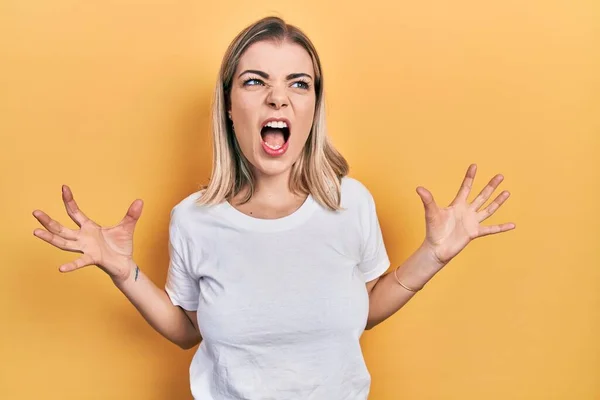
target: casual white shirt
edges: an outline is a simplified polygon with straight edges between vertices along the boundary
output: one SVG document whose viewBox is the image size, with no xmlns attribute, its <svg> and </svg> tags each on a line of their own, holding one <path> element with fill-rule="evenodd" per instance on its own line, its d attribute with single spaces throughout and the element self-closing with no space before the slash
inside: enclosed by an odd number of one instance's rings
<svg viewBox="0 0 600 400">
<path fill-rule="evenodd" d="M 321 206 L 310 196 L 293 214 L 277 219 L 260 219 L 242 213 L 226 201 L 216 206 L 199 206 L 194 202 L 202 192 L 197 192 L 185 198 L 172 209 L 170 227 L 170 265 L 165 289 L 173 303 L 187 310 L 196 310 L 198 323 L 203 338 L 193 358 L 189 371 L 192 395 L 199 400 L 282 399 L 363 400 L 368 398 L 371 379 L 365 364 L 359 341 L 367 321 L 369 301 L 365 283 L 382 275 L 390 264 L 384 244 L 373 198 L 365 186 L 355 179 L 344 176 L 341 185 L 341 205 L 345 210 L 335 212 Z"/>
</svg>

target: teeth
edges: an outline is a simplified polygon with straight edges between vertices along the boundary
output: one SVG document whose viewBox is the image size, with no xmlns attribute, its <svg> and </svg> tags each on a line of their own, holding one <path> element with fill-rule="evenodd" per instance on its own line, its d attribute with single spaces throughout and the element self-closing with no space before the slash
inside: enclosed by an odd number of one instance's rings
<svg viewBox="0 0 600 400">
<path fill-rule="evenodd" d="M 278 128 L 288 128 L 287 124 L 283 121 L 271 121 L 264 125 L 265 127 Z"/>
<path fill-rule="evenodd" d="M 277 150 L 281 148 L 283 146 L 278 145 L 274 146 L 271 145 L 266 142 L 264 142 L 266 146 L 274 150 Z"/>
</svg>

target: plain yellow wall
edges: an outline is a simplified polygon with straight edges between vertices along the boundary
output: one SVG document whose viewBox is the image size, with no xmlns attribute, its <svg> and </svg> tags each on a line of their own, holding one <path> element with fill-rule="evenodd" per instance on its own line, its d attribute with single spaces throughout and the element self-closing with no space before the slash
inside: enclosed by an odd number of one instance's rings
<svg viewBox="0 0 600 400">
<path fill-rule="evenodd" d="M 145 208 L 135 236 L 135 259 L 157 284 L 163 285 L 167 266 L 167 227 L 170 207 L 208 180 L 211 157 L 208 132 L 209 102 L 221 57 L 232 37 L 250 22 L 269 14 L 280 15 L 305 30 L 319 49 L 325 70 L 329 124 L 332 139 L 350 162 L 353 176 L 363 181 L 375 195 L 388 250 L 396 266 L 417 247 L 424 234 L 423 208 L 414 188 L 424 184 L 444 206 L 451 201 L 470 162 L 479 163 L 476 192 L 496 173 L 503 173 L 512 197 L 488 223 L 516 222 L 516 231 L 475 241 L 393 317 L 363 336 L 362 345 L 373 380 L 371 400 L 414 399 L 600 399 L 600 182 L 600 4 L 596 1 L 370 1 L 361 3 L 254 1 L 74 1 L 4 0 L 0 5 L 0 171 L 2 223 L 0 230 L 0 399 L 189 399 L 188 366 L 194 351 L 184 352 L 155 334 L 103 273 L 93 267 L 63 276 L 56 268 L 77 256 L 48 246 L 31 234 L 38 225 L 30 211 L 39 208 L 72 227 L 61 202 L 60 184 L 70 184 L 83 211 L 102 224 L 117 224 L 134 198 L 145 199 Z"/>
</svg>

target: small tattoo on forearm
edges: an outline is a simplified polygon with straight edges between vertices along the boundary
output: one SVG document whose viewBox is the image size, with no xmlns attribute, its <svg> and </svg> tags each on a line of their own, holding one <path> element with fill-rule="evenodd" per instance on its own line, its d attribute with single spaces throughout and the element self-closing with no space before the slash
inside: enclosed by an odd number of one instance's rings
<svg viewBox="0 0 600 400">
<path fill-rule="evenodd" d="M 135 274 L 135 278 L 134 281 L 137 281 L 138 278 L 139 268 L 140 267 L 136 266 Z"/>
</svg>

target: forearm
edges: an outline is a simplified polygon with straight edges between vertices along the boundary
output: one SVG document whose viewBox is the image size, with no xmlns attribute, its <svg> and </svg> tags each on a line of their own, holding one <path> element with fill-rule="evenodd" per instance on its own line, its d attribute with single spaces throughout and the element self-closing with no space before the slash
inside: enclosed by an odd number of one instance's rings
<svg viewBox="0 0 600 400">
<path fill-rule="evenodd" d="M 136 272 L 136 265 L 132 262 L 129 267 L 131 272 L 127 278 L 123 280 L 114 282 L 117 287 L 130 301 L 136 308 L 147 322 L 158 332 L 163 336 L 172 342 L 185 349 L 191 348 L 201 340 L 199 333 L 186 314 L 180 307 L 173 305 L 165 290 L 159 289 L 139 268 Z"/>
<path fill-rule="evenodd" d="M 403 307 L 416 293 L 403 288 L 396 279 L 393 270 L 381 277 L 370 292 L 369 299 L 370 305 L 366 329 L 370 329 L 382 322 Z M 415 289 L 421 288 L 443 267 L 432 256 L 430 252 L 422 245 L 398 268 L 397 274 L 398 278 L 405 286 Z"/>
</svg>

